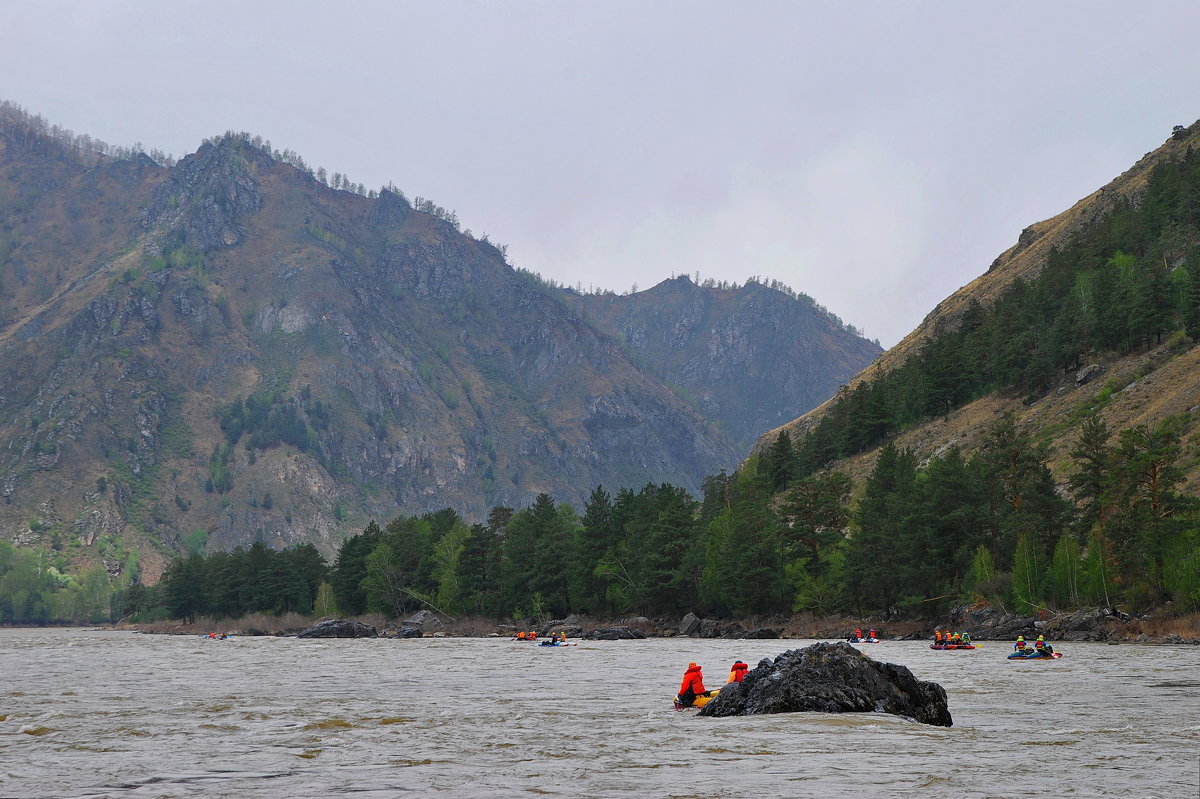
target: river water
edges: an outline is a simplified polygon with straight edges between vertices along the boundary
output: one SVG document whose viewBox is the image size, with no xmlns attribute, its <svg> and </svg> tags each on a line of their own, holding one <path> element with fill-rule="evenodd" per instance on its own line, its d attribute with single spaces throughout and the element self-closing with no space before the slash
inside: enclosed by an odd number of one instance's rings
<svg viewBox="0 0 1200 799">
<path fill-rule="evenodd" d="M 862 645 L 876 659 L 899 663 L 947 688 L 954 727 L 938 728 L 879 714 L 800 714 L 714 719 L 672 710 L 671 698 L 690 659 L 703 665 L 708 688 L 719 686 L 735 658 L 752 664 L 810 641 L 655 639 L 548 647 L 496 639 L 355 640 L 240 638 L 225 641 L 95 630 L 0 630 L 0 797 L 378 797 L 443 795 L 457 797 L 1011 797 L 1043 792 L 1076 797 L 1200 797 L 1200 648 L 1061 644 L 1064 659 L 1037 663 L 1008 662 L 1006 644 L 987 642 L 974 652 L 938 652 L 917 641 Z"/>
</svg>

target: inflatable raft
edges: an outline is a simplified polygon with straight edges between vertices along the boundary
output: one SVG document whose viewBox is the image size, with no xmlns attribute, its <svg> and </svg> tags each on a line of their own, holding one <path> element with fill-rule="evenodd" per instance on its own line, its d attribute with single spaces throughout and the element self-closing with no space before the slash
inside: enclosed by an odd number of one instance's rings
<svg viewBox="0 0 1200 799">
<path fill-rule="evenodd" d="M 721 689 L 714 689 L 709 691 L 706 695 L 700 695 L 696 697 L 693 704 L 688 706 L 682 705 L 678 700 L 678 694 L 673 699 L 675 710 L 682 710 L 690 708 L 698 708 L 702 707 L 718 695 Z"/>
<path fill-rule="evenodd" d="M 1018 652 L 1014 652 L 1008 655 L 1006 659 L 1029 660 L 1049 660 L 1063 657 L 1062 653 L 1056 652 L 1049 654 L 1035 653 L 1027 654 Z"/>
</svg>

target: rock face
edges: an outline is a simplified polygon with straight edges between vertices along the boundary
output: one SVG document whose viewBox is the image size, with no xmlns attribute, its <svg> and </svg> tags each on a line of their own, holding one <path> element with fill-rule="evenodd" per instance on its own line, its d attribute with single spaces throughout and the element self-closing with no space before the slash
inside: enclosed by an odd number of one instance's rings
<svg viewBox="0 0 1200 799">
<path fill-rule="evenodd" d="M 678 631 L 681 636 L 699 636 L 702 624 L 702 620 L 693 613 L 689 612 L 681 621 L 679 625 Z"/>
<path fill-rule="evenodd" d="M 700 716 L 728 716 L 796 712 L 854 713 L 883 712 L 938 726 L 952 726 L 945 689 L 935 683 L 917 680 L 905 666 L 875 661 L 845 642 L 827 643 L 821 642 L 800 650 L 786 651 L 773 660 L 765 659 L 749 672 L 743 682 L 724 686 L 717 697 L 702 708 Z"/>
<path fill-rule="evenodd" d="M 435 614 L 428 610 L 422 609 L 402 621 L 401 624 L 404 627 L 417 628 L 420 633 L 431 632 L 443 629 L 444 625 L 440 618 Z"/>
<path fill-rule="evenodd" d="M 297 634 L 297 638 L 373 638 L 378 637 L 378 630 L 373 626 L 364 624 L 360 622 L 340 619 L 330 619 L 321 622 L 314 626 Z"/>
<path fill-rule="evenodd" d="M 643 639 L 647 637 L 645 633 L 640 630 L 622 626 L 615 626 L 594 630 L 582 637 L 593 640 L 624 640 Z"/>
<path fill-rule="evenodd" d="M 568 297 L 605 331 L 613 334 L 636 359 L 694 398 L 707 417 L 718 421 L 743 453 L 766 431 L 794 418 L 797 409 L 816 407 L 882 353 L 880 347 L 851 331 L 839 320 L 804 294 L 794 295 L 757 283 L 729 289 L 696 284 L 686 276 L 679 276 L 644 291 L 623 295 L 608 293 Z"/>
<path fill-rule="evenodd" d="M 1019 635 L 1029 637 L 1043 634 L 1054 640 L 1081 641 L 1106 641 L 1123 637 L 1121 628 L 1130 617 L 1112 608 L 1089 608 L 1044 619 L 1012 615 L 993 607 L 974 608 L 958 607 L 951 612 L 951 622 L 956 629 L 969 631 L 975 640 L 1013 640 Z"/>
</svg>

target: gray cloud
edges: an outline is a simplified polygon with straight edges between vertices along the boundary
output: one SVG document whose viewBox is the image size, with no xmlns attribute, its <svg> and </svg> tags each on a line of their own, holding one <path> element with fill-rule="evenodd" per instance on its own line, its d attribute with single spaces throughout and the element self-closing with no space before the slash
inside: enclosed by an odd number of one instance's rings
<svg viewBox="0 0 1200 799">
<path fill-rule="evenodd" d="M 224 129 L 247 130 L 373 188 L 390 182 L 456 211 L 465 226 L 508 245 L 513 262 L 563 283 L 623 290 L 684 273 L 737 281 L 756 275 L 782 280 L 889 345 L 904 335 L 941 299 L 982 272 L 1026 225 L 1056 213 L 1103 184 L 1199 115 L 1200 53 L 1194 45 L 1200 6 L 1109 2 L 912 3 L 522 2 L 91 2 L 0 5 L 0 96 L 78 133 L 183 155 Z"/>
</svg>

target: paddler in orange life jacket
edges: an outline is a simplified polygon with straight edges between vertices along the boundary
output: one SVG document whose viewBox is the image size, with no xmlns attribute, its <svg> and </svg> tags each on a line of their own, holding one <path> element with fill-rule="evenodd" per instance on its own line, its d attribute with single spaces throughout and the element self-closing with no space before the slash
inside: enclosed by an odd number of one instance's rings
<svg viewBox="0 0 1200 799">
<path fill-rule="evenodd" d="M 940 629 L 935 629 L 935 637 L 934 644 L 938 646 L 943 645 L 943 638 L 942 633 Z"/>
<path fill-rule="evenodd" d="M 694 662 L 690 662 L 684 676 L 675 702 L 682 707 L 689 707 L 694 703 L 697 696 L 708 695 L 708 691 L 704 687 L 701 667 Z"/>
<path fill-rule="evenodd" d="M 874 629 L 870 629 L 868 635 L 868 640 L 872 640 L 870 641 L 876 640 L 876 632 Z"/>
<path fill-rule="evenodd" d="M 862 639 L 861 628 L 856 628 L 854 635 L 854 641 L 861 641 Z"/>
<path fill-rule="evenodd" d="M 748 665 L 738 659 L 732 666 L 729 676 L 728 682 L 742 682 L 748 671 Z"/>
<path fill-rule="evenodd" d="M 527 636 L 525 631 L 519 631 L 516 636 L 516 640 L 526 640 Z"/>
</svg>

